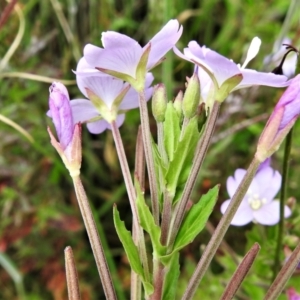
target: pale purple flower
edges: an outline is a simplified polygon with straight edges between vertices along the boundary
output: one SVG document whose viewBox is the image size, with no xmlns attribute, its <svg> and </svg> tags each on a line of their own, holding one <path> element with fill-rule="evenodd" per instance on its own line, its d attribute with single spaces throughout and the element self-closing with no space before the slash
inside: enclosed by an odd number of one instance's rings
<svg viewBox="0 0 300 300">
<path fill-rule="evenodd" d="M 125 117 L 125 111 L 139 107 L 138 96 L 137 92 L 133 88 L 129 88 L 121 103 L 115 103 L 116 98 L 127 88 L 129 87 L 128 83 L 125 83 L 121 80 L 100 72 L 90 66 L 83 56 L 80 60 L 77 66 L 76 74 L 77 84 L 81 92 L 88 98 L 87 89 L 91 91 L 105 103 L 107 111 L 107 114 L 111 114 L 111 118 L 116 120 L 117 126 L 121 126 L 123 124 Z M 92 133 L 98 134 L 107 129 L 111 129 L 110 121 L 103 118 L 99 111 L 91 101 L 87 99 L 75 99 L 71 101 L 71 105 L 74 121 L 75 122 L 87 123 L 88 130 Z M 150 72 L 146 74 L 145 92 L 146 100 L 150 99 L 153 90 L 150 86 L 154 78 Z"/>
<path fill-rule="evenodd" d="M 267 165 L 258 171 L 252 181 L 248 190 L 231 223 L 232 225 L 241 226 L 248 224 L 252 221 L 264 225 L 273 225 L 279 222 L 280 215 L 279 214 L 279 207 L 280 205 L 278 200 L 274 200 L 274 198 L 280 189 L 281 185 L 281 176 L 278 171 L 275 171 Z M 230 198 L 232 198 L 246 173 L 246 170 L 242 169 L 237 169 L 235 172 L 233 177 L 229 177 L 227 181 L 227 190 Z M 221 206 L 221 212 L 224 214 L 232 199 L 228 199 Z M 291 215 L 291 210 L 285 205 L 284 212 L 285 219 Z"/>
<path fill-rule="evenodd" d="M 183 54 L 175 47 L 173 48 L 175 53 L 180 57 L 194 63 L 203 68 L 205 72 L 209 75 L 210 80 L 201 69 L 199 72 L 200 83 L 204 82 L 205 92 L 204 90 L 204 95 L 208 93 L 209 90 L 213 90 L 216 95 L 223 85 L 225 85 L 225 90 L 222 90 L 222 94 L 218 96 L 222 101 L 230 92 L 255 85 L 261 85 L 277 87 L 284 87 L 289 85 L 289 81 L 287 81 L 287 77 L 282 75 L 277 75 L 270 73 L 258 72 L 254 70 L 245 68 L 249 61 L 253 59 L 257 54 L 261 43 L 259 38 L 255 37 L 252 42 L 248 51 L 245 63 L 241 66 L 237 64 L 216 52 L 204 46 L 201 47 L 195 40 L 188 43 L 188 48 L 184 48 Z M 241 76 L 242 80 L 239 83 L 238 76 Z M 205 100 L 206 96 L 202 96 Z"/>
<path fill-rule="evenodd" d="M 48 116 L 52 118 L 57 134 L 59 142 L 63 150 L 65 150 L 72 140 L 74 129 L 74 123 L 71 109 L 69 96 L 68 92 L 66 88 L 62 83 L 58 82 L 53 82 L 49 89 L 50 94 L 49 97 L 49 109 Z"/>
<path fill-rule="evenodd" d="M 117 32 L 109 31 L 102 33 L 102 39 L 103 49 L 90 44 L 86 45 L 84 49 L 84 57 L 88 63 L 90 65 L 94 68 L 99 68 L 109 70 L 128 75 L 133 78 L 137 78 L 137 69 L 144 52 L 148 50 L 149 45 L 151 45 L 149 56 L 147 61 L 146 70 L 150 70 L 162 60 L 164 56 L 176 43 L 179 39 L 182 33 L 182 28 L 177 20 L 170 20 L 144 47 L 140 46 L 138 42 L 131 38 L 123 34 Z"/>
</svg>

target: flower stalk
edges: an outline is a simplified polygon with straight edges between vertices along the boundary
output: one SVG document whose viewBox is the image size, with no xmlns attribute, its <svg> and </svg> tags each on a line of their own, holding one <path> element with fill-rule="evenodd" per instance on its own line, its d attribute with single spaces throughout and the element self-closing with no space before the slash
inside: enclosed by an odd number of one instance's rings
<svg viewBox="0 0 300 300">
<path fill-rule="evenodd" d="M 246 174 L 243 179 L 232 199 L 225 213 L 221 219 L 214 233 L 205 249 L 199 262 L 190 280 L 187 288 L 181 300 L 190 300 L 193 296 L 197 289 L 200 282 L 208 268 L 210 263 L 214 256 L 225 235 L 236 212 L 245 195 L 260 164 L 260 161 L 254 158 L 249 167 Z"/>
<path fill-rule="evenodd" d="M 106 299 L 111 300 L 115 300 L 117 299 L 111 276 L 106 259 L 99 235 L 98 234 L 95 222 L 88 200 L 83 186 L 81 180 L 79 176 L 73 176 L 72 178 L 79 206 L 92 249 L 102 284 Z"/>
<path fill-rule="evenodd" d="M 160 224 L 159 223 L 159 211 L 158 194 L 158 190 L 157 181 L 154 163 L 154 159 L 152 149 L 152 143 L 150 127 L 148 112 L 144 91 L 140 91 L 139 94 L 140 116 L 141 122 L 142 133 L 144 148 L 149 180 L 150 189 L 151 197 L 152 211 L 156 225 Z"/>
<path fill-rule="evenodd" d="M 293 127 L 290 132 L 288 134 L 286 138 L 284 153 L 283 163 L 282 174 L 282 180 L 280 198 L 280 218 L 278 226 L 278 232 L 276 250 L 274 259 L 273 276 L 273 280 L 274 280 L 279 269 L 280 265 L 280 255 L 282 248 L 283 237 L 284 225 L 284 210 L 285 204 L 284 204 L 286 197 L 288 180 L 289 164 L 289 159 L 291 150 L 292 142 Z"/>
</svg>

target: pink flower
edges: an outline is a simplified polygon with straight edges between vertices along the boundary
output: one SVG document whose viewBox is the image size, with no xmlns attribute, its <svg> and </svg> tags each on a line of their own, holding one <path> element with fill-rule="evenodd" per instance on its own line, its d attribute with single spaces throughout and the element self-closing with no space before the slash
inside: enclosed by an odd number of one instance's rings
<svg viewBox="0 0 300 300">
<path fill-rule="evenodd" d="M 232 225 L 239 226 L 245 225 L 251 222 L 251 221 L 259 223 L 263 225 L 273 225 L 279 222 L 279 201 L 274 199 L 274 198 L 280 189 L 281 185 L 281 176 L 278 171 L 275 171 L 266 164 L 262 166 L 256 174 L 246 194 L 231 223 Z M 234 177 L 229 177 L 227 181 L 227 190 L 230 197 L 232 198 L 246 173 L 246 170 L 241 169 L 237 169 L 234 174 Z M 221 206 L 221 212 L 224 214 L 231 200 L 229 199 L 224 202 Z M 285 205 L 284 214 L 285 218 L 289 217 L 291 213 L 290 209 Z"/>
</svg>

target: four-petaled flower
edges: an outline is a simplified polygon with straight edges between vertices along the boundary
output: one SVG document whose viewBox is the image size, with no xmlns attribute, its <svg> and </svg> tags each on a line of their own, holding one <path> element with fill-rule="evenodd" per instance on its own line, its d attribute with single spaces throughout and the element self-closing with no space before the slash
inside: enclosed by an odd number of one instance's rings
<svg viewBox="0 0 300 300">
<path fill-rule="evenodd" d="M 188 43 L 188 48 L 184 48 L 183 54 L 175 47 L 173 48 L 175 53 L 180 57 L 193 63 L 201 67 L 198 74 L 200 79 L 201 87 L 203 84 L 202 93 L 202 97 L 205 102 L 209 96 L 214 98 L 209 100 L 210 102 L 216 100 L 222 102 L 227 97 L 230 92 L 240 89 L 256 85 L 261 85 L 277 87 L 284 87 L 289 85 L 289 81 L 287 81 L 287 77 L 282 75 L 277 75 L 270 73 L 258 72 L 254 70 L 245 68 L 249 61 L 253 59 L 258 53 L 261 41 L 257 36 L 252 41 L 252 42 L 248 51 L 246 60 L 242 66 L 237 64 L 216 52 L 204 46 L 201 47 L 195 40 Z"/>
<path fill-rule="evenodd" d="M 91 100 L 83 99 L 78 99 L 70 100 L 74 122 L 88 123 L 87 124 L 88 129 L 91 133 L 98 134 L 109 128 L 112 121 L 116 121 L 118 127 L 123 124 L 125 117 L 125 111 L 139 107 L 137 92 L 124 81 L 98 71 L 90 66 L 83 56 L 80 60 L 77 66 L 76 73 L 77 84 L 81 92 Z M 154 78 L 152 74 L 147 72 L 145 84 L 145 96 L 146 100 L 151 99 L 153 88 L 150 86 Z"/>
<path fill-rule="evenodd" d="M 109 31 L 102 33 L 102 40 L 103 48 L 98 47 L 91 44 L 86 45 L 84 49 L 84 57 L 89 65 L 106 73 L 129 82 L 136 90 L 141 91 L 144 87 L 144 83 L 146 72 L 154 67 L 162 61 L 165 55 L 176 43 L 179 39 L 182 33 L 182 28 L 177 20 L 170 20 L 144 47 L 140 46 L 138 42 L 131 38 L 123 34 L 117 32 Z"/>
<path fill-rule="evenodd" d="M 239 226 L 245 225 L 252 221 L 265 225 L 273 225 L 279 222 L 279 201 L 274 199 L 281 186 L 281 176 L 278 171 L 275 171 L 267 165 L 263 165 L 258 171 L 253 179 L 249 188 L 231 223 L 232 225 Z M 234 177 L 229 177 L 227 181 L 227 190 L 230 197 L 232 198 L 246 173 L 246 170 L 241 169 L 237 169 L 234 174 Z M 229 199 L 224 202 L 221 206 L 221 212 L 224 214 L 231 200 Z M 291 210 L 285 205 L 284 212 L 285 219 L 291 215 Z"/>
</svg>

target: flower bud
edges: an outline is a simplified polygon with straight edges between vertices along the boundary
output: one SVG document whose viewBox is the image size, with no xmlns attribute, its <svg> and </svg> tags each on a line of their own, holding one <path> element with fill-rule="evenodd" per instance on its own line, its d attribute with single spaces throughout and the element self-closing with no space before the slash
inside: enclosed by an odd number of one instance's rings
<svg viewBox="0 0 300 300">
<path fill-rule="evenodd" d="M 193 75 L 189 80 L 188 83 L 187 88 L 184 95 L 183 100 L 182 106 L 183 112 L 184 117 L 190 119 L 196 114 L 198 105 L 199 105 L 200 101 L 200 82 L 196 71 Z"/>
<path fill-rule="evenodd" d="M 259 140 L 256 155 L 257 159 L 263 161 L 267 158 L 271 156 L 279 147 L 285 137 L 293 126 L 297 119 L 300 113 L 300 75 L 297 75 L 292 81 L 290 85 L 284 93 L 275 107 L 273 112 L 270 117 L 266 125 L 264 130 L 261 135 Z"/>
<path fill-rule="evenodd" d="M 176 111 L 179 118 L 181 119 L 182 117 L 182 106 L 183 96 L 183 92 L 181 91 L 180 90 L 176 97 L 173 103 L 173 105 Z"/>
<path fill-rule="evenodd" d="M 49 101 L 50 115 L 54 124 L 57 133 L 58 139 L 62 148 L 62 149 L 66 149 L 71 141 L 73 133 L 74 127 L 72 113 L 69 96 L 68 92 L 65 86 L 59 82 L 54 82 L 49 89 L 50 94 Z"/>
<path fill-rule="evenodd" d="M 166 92 L 164 84 L 159 84 L 154 87 L 154 91 L 152 99 L 152 112 L 154 117 L 157 122 L 164 122 L 165 118 L 165 114 L 167 106 L 167 101 Z"/>
<path fill-rule="evenodd" d="M 82 154 L 81 143 L 81 123 L 74 125 L 68 92 L 65 86 L 58 82 L 54 82 L 49 89 L 50 93 L 49 100 L 49 104 L 50 110 L 48 114 L 52 119 L 55 126 L 58 138 L 58 142 L 54 137 L 50 129 L 48 128 L 49 136 L 50 134 L 51 143 L 57 151 L 61 157 L 66 167 L 69 171 L 72 177 L 78 176 L 80 172 Z"/>
</svg>

